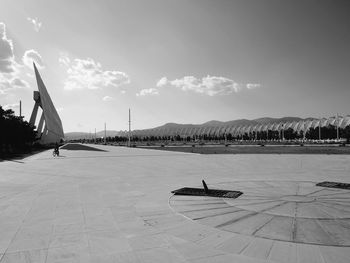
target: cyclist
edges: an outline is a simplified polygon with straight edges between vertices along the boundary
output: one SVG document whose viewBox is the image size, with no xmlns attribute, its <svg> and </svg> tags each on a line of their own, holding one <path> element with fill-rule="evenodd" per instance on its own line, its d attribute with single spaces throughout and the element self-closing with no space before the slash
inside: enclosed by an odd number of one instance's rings
<svg viewBox="0 0 350 263">
<path fill-rule="evenodd" d="M 59 146 L 57 142 L 55 144 L 54 152 L 58 157 L 59 155 Z"/>
</svg>

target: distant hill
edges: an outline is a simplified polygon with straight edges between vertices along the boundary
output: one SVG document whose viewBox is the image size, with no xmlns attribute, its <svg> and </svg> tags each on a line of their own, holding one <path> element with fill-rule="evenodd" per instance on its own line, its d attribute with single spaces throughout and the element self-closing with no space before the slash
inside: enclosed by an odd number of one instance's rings
<svg viewBox="0 0 350 263">
<path fill-rule="evenodd" d="M 211 120 L 211 121 L 206 122 L 200 125 L 203 126 L 208 126 L 212 127 L 221 126 L 225 123 L 220 121 L 215 120 Z"/>
<path fill-rule="evenodd" d="M 280 118 L 262 117 L 264 118 L 253 119 L 255 120 L 242 119 L 227 121 L 225 122 L 214 120 L 209 121 L 202 124 L 186 124 L 168 123 L 164 125 L 156 127 L 154 128 L 157 129 L 179 129 L 183 128 L 200 127 L 209 127 L 230 126 L 235 126 L 233 125 L 241 126 L 245 125 L 247 126 L 251 125 L 253 126 L 259 124 L 275 123 L 286 122 L 291 122 L 305 120 L 316 119 L 314 118 L 308 118 L 304 119 L 297 117 L 284 117 Z"/>
<path fill-rule="evenodd" d="M 244 125 L 255 125 L 259 123 L 254 120 L 240 119 L 238 120 L 236 120 L 225 122 L 224 125 L 231 126 L 235 125 L 239 126 Z"/>
<path fill-rule="evenodd" d="M 311 117 L 304 119 L 297 117 L 288 117 L 278 118 L 265 117 L 252 120 L 243 119 L 233 120 L 225 122 L 214 120 L 209 121 L 202 124 L 185 124 L 171 123 L 167 123 L 161 126 L 156 127 L 153 129 L 177 129 L 199 127 L 210 127 L 229 126 L 238 125 L 236 126 L 248 125 L 246 126 L 252 125 L 272 123 L 287 122 L 315 119 Z M 70 132 L 65 134 L 65 140 L 89 139 L 95 137 L 95 133 L 77 132 Z M 106 133 L 107 137 L 111 137 L 125 135 L 125 131 L 121 131 L 107 130 Z M 100 131 L 96 133 L 96 137 L 100 138 L 104 136 L 104 131 Z"/>
<path fill-rule="evenodd" d="M 65 139 L 68 140 L 74 140 L 83 139 L 87 139 L 91 138 L 91 137 L 90 133 L 80 132 L 67 132 L 69 133 L 65 133 Z"/>
<path fill-rule="evenodd" d="M 297 117 L 289 117 L 277 118 L 263 117 L 265 118 L 260 118 L 252 120 L 260 124 L 275 123 L 283 122 L 287 122 L 300 121 L 304 119 Z"/>
</svg>

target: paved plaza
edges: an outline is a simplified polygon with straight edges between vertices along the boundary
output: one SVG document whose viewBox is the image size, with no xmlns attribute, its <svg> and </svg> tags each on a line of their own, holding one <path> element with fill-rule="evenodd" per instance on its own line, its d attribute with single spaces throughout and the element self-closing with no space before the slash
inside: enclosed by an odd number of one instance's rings
<svg viewBox="0 0 350 263">
<path fill-rule="evenodd" d="M 330 181 L 350 183 L 350 155 L 234 155 L 207 155 L 96 145 L 89 145 L 102 151 L 85 148 L 81 150 L 60 149 L 61 156 L 54 158 L 50 150 L 19 160 L 0 162 L 0 263 L 21 262 L 49 263 L 58 262 L 104 263 L 121 262 L 226 262 L 337 263 L 348 263 L 350 256 L 350 190 L 335 189 L 315 186 L 317 182 Z M 183 187 L 200 187 L 203 178 L 209 188 L 243 191 L 242 195 L 236 199 L 172 195 L 170 191 Z"/>
</svg>

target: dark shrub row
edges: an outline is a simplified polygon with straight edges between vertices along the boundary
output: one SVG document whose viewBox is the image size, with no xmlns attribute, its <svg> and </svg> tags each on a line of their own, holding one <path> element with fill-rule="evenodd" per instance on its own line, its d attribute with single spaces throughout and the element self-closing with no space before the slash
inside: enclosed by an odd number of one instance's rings
<svg viewBox="0 0 350 263">
<path fill-rule="evenodd" d="M 10 109 L 4 110 L 0 105 L 0 155 L 11 153 L 21 153 L 29 151 L 33 145 L 36 139 L 36 132 L 32 126 L 26 121 L 23 120 L 23 117 L 15 116 L 14 111 Z"/>
</svg>

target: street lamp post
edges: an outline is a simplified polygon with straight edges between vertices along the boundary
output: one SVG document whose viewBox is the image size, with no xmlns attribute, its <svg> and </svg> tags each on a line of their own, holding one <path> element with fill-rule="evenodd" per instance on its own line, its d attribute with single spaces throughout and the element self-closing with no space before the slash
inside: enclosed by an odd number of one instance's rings
<svg viewBox="0 0 350 263">
<path fill-rule="evenodd" d="M 337 124 L 336 128 L 337 126 L 337 141 L 339 141 L 339 117 L 337 113 L 336 126 Z"/>
<path fill-rule="evenodd" d="M 319 120 L 319 141 L 321 141 L 321 117 Z"/>
<path fill-rule="evenodd" d="M 131 116 L 130 107 L 129 110 L 129 126 L 128 141 L 128 146 L 131 147 Z"/>
<path fill-rule="evenodd" d="M 104 143 L 106 146 L 106 122 L 104 125 Z"/>
</svg>

